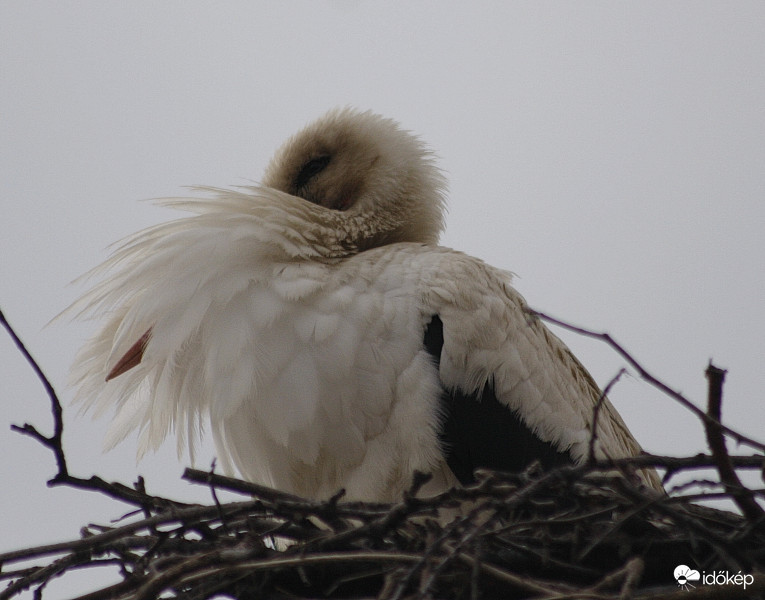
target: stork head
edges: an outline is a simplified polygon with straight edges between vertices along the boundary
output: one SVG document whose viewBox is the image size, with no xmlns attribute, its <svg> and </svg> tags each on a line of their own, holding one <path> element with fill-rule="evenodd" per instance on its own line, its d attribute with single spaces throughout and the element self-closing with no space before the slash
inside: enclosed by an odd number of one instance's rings
<svg viewBox="0 0 765 600">
<path fill-rule="evenodd" d="M 435 165 L 432 152 L 415 136 L 404 130 L 394 121 L 372 113 L 347 108 L 334 110 L 309 125 L 292 137 L 278 150 L 267 168 L 262 181 L 264 185 L 301 198 L 334 213 L 343 213 L 341 221 L 358 248 L 363 249 L 398 242 L 436 243 L 444 226 L 444 203 L 445 179 Z"/>
</svg>

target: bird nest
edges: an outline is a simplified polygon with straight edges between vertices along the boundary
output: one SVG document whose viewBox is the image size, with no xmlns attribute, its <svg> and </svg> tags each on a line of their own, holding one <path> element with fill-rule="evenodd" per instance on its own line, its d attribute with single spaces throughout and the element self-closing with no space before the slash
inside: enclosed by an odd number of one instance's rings
<svg viewBox="0 0 765 600">
<path fill-rule="evenodd" d="M 141 483 L 132 490 L 111 483 L 112 490 L 97 488 L 123 500 L 142 504 L 140 512 L 108 527 L 90 525 L 83 530 L 81 539 L 48 547 L 26 549 L 0 557 L 6 563 L 34 559 L 42 563 L 0 575 L 11 582 L 0 598 L 10 598 L 28 588 L 44 589 L 46 582 L 70 570 L 117 565 L 121 581 L 81 598 L 126 598 L 148 600 L 160 597 L 203 598 L 538 598 L 758 598 L 765 590 L 765 529 L 762 518 L 755 521 L 732 513 L 696 505 L 686 496 L 657 495 L 613 470 L 656 464 L 675 471 L 713 464 L 712 456 L 672 459 L 646 456 L 613 464 L 565 467 L 542 473 L 532 469 L 521 475 L 481 472 L 476 486 L 450 491 L 435 498 L 419 499 L 415 492 L 425 478 L 418 478 L 399 504 L 345 503 L 339 496 L 324 502 L 309 501 L 209 472 L 188 469 L 184 478 L 210 486 L 214 499 L 221 488 L 247 494 L 246 501 L 191 506 L 147 494 Z M 725 583 L 712 586 L 690 581 L 688 591 L 680 590 L 673 573 L 681 564 L 703 575 L 727 573 Z M 759 456 L 733 459 L 741 467 L 762 466 Z"/>
<path fill-rule="evenodd" d="M 38 440 L 54 453 L 59 471 L 49 483 L 103 493 L 136 510 L 109 526 L 88 525 L 77 540 L 0 554 L 0 581 L 6 582 L 0 600 L 16 597 L 29 589 L 42 598 L 50 581 L 75 570 L 115 568 L 115 583 L 79 597 L 83 599 L 230 598 L 529 599 L 758 598 L 765 595 L 765 519 L 761 505 L 765 491 L 746 487 L 737 478 L 741 469 L 763 469 L 762 445 L 749 439 L 757 452 L 749 456 L 730 456 L 721 442 L 723 433 L 742 439 L 719 423 L 719 394 L 713 399 L 715 373 L 710 371 L 710 408 L 703 418 L 711 453 L 682 458 L 645 455 L 615 461 L 566 466 L 542 472 L 535 464 L 522 474 L 478 472 L 475 486 L 453 489 L 434 498 L 420 498 L 417 493 L 428 477 L 418 474 L 398 504 L 346 502 L 341 493 L 325 502 L 311 501 L 207 471 L 187 470 L 184 479 L 210 488 L 210 505 L 192 505 L 148 494 L 142 479 L 132 486 L 71 475 L 63 449 L 61 407 L 53 389 L 44 379 L 53 407 L 54 435 L 47 437 L 28 424 L 15 429 Z M 693 488 L 681 484 L 665 495 L 643 487 L 634 472 L 651 466 L 661 469 L 666 483 L 678 474 L 707 468 L 716 475 Z M 739 510 L 735 513 L 699 505 L 699 499 L 730 499 Z M 243 494 L 243 501 L 222 503 L 217 500 L 221 489 Z"/>
</svg>

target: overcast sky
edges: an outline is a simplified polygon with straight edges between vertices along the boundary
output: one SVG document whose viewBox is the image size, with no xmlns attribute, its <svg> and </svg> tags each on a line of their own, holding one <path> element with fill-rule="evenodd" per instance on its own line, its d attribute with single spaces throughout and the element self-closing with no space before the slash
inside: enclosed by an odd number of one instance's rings
<svg viewBox="0 0 765 600">
<path fill-rule="evenodd" d="M 448 230 L 442 242 L 518 274 L 517 286 L 533 307 L 580 325 L 612 333 L 651 371 L 701 405 L 705 398 L 704 370 L 710 358 L 727 370 L 723 419 L 751 436 L 765 437 L 765 239 L 765 2 L 415 3 L 395 2 L 0 2 L 0 305 L 65 400 L 67 367 L 92 328 L 87 323 L 47 322 L 85 289 L 68 283 L 106 257 L 106 246 L 131 232 L 175 216 L 142 200 L 183 193 L 186 184 L 237 185 L 258 181 L 271 154 L 286 137 L 333 106 L 351 105 L 395 118 L 435 149 L 450 182 Z M 126 508 L 88 493 L 44 486 L 54 471 L 53 457 L 37 443 L 10 431 L 9 424 L 28 421 L 47 430 L 51 419 L 44 390 L 3 333 L 0 340 L 0 551 L 77 537 L 82 524 L 119 517 Z M 186 461 L 176 457 L 173 443 L 136 466 L 134 437 L 106 456 L 100 450 L 105 425 L 66 409 L 66 448 L 73 474 L 131 482 L 142 472 L 150 492 L 206 501 L 207 493 L 178 480 Z M 703 431 L 694 417 L 634 377 L 618 383 L 611 398 L 643 446 L 651 452 L 687 455 L 704 450 Z M 600 343 L 558 331 L 603 386 L 618 372 L 623 362 Z M 90 584 L 66 579 L 51 586 L 51 598 L 66 597 Z M 205 468 L 214 454 L 209 444 L 199 463 Z"/>
</svg>

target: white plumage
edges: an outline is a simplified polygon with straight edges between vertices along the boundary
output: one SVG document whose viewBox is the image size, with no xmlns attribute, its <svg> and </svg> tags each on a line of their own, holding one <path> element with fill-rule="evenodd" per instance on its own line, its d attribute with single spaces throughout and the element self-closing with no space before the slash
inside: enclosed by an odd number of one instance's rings
<svg viewBox="0 0 765 600">
<path fill-rule="evenodd" d="M 192 447 L 208 418 L 222 465 L 253 481 L 311 497 L 327 497 L 344 487 L 351 499 L 393 501 L 410 485 L 414 469 L 434 473 L 426 494 L 468 479 L 473 466 L 511 466 L 523 440 L 510 429 L 492 433 L 499 451 L 474 447 L 476 428 L 496 426 L 495 417 L 471 417 L 490 405 L 543 446 L 550 456 L 578 462 L 586 458 L 593 410 L 601 392 L 563 343 L 524 311 L 525 302 L 510 284 L 510 275 L 469 256 L 435 245 L 443 225 L 443 179 L 422 143 L 391 121 L 367 112 L 333 111 L 288 141 L 268 167 L 261 186 L 235 190 L 203 189 L 208 198 L 169 200 L 162 203 L 194 214 L 150 228 L 128 239 L 95 273 L 103 279 L 72 307 L 81 314 L 104 319 L 99 333 L 79 352 L 72 371 L 80 402 L 99 411 L 117 408 L 109 439 L 114 444 L 136 427 L 141 433 L 140 453 L 157 446 L 175 429 L 180 449 Z M 632 456 L 641 450 L 608 400 L 599 412 L 596 456 Z M 467 410 L 472 429 L 463 428 L 460 411 Z M 654 472 L 642 473 L 653 487 L 660 487 Z M 492 458 L 507 451 L 508 461 Z"/>
</svg>

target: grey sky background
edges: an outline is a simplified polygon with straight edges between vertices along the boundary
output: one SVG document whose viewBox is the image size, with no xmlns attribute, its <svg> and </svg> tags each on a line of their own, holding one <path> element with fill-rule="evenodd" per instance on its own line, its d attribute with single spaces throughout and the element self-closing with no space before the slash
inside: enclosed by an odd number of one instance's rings
<svg viewBox="0 0 765 600">
<path fill-rule="evenodd" d="M 518 3 L 410 2 L 146 2 L 25 2 L 0 2 L 0 305 L 65 400 L 72 396 L 65 385 L 68 365 L 92 328 L 88 323 L 47 322 L 86 288 L 68 283 L 107 257 L 105 246 L 139 229 L 177 215 L 141 200 L 184 193 L 185 185 L 231 186 L 257 181 L 275 148 L 287 137 L 330 108 L 348 104 L 396 118 L 435 149 L 450 182 L 448 228 L 442 242 L 518 274 L 517 286 L 533 307 L 582 326 L 610 332 L 653 373 L 701 405 L 705 399 L 704 370 L 710 358 L 728 370 L 723 415 L 727 423 L 754 437 L 765 438 L 765 239 L 765 4 L 758 2 L 524 2 Z M 10 424 L 28 421 L 48 432 L 51 418 L 45 392 L 4 333 L 0 339 L 0 551 L 77 537 L 81 525 L 115 519 L 127 509 L 94 494 L 44 486 L 54 471 L 53 456 L 34 441 L 9 431 Z M 206 502 L 209 494 L 178 479 L 187 459 L 177 459 L 173 442 L 136 466 L 134 437 L 104 456 L 100 444 L 106 425 L 66 408 L 66 449 L 73 474 L 130 482 L 143 473 L 150 492 Z M 705 449 L 702 426 L 687 412 L 634 377 L 621 380 L 610 397 L 644 447 L 651 452 L 688 455 Z M 557 331 L 604 386 L 624 363 L 599 342 Z M 50 598 L 69 597 L 96 584 L 91 575 L 55 583 Z M 208 443 L 197 465 L 207 468 L 214 453 Z"/>
</svg>

